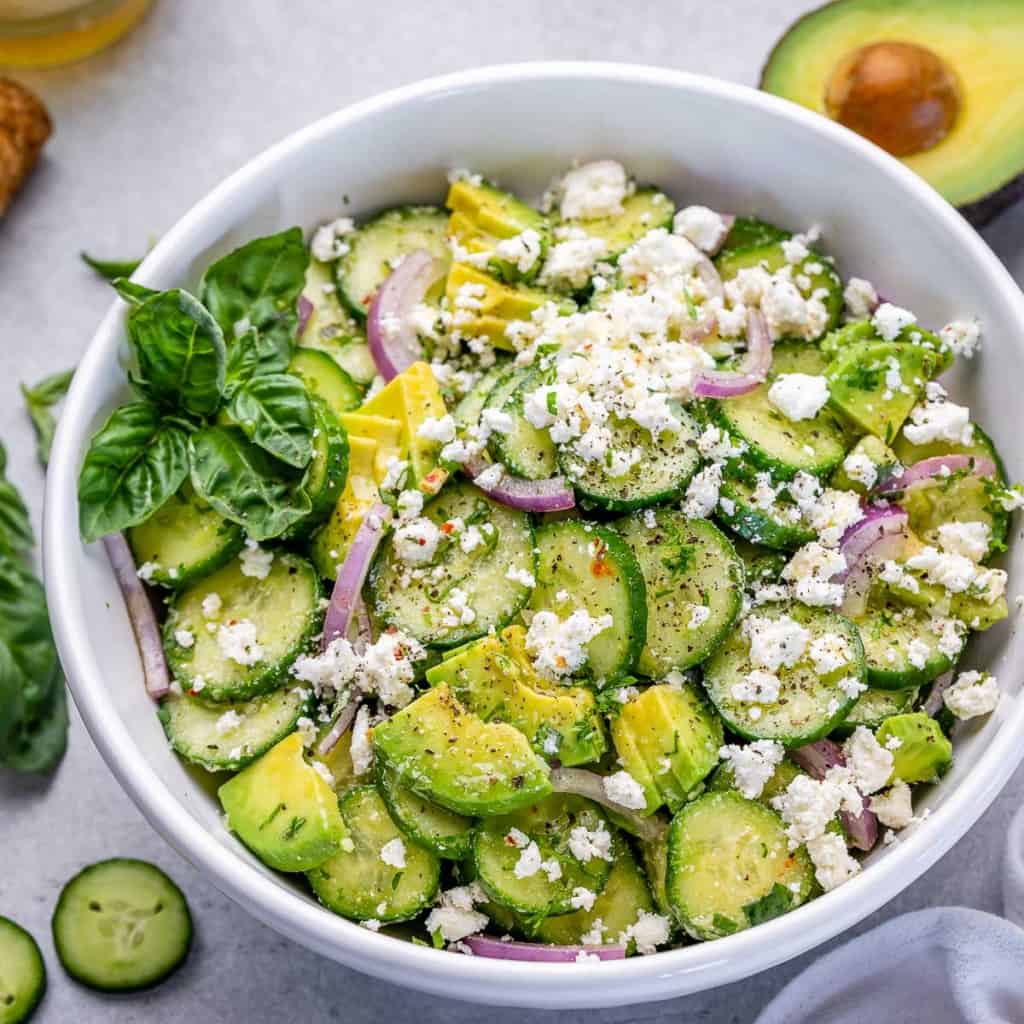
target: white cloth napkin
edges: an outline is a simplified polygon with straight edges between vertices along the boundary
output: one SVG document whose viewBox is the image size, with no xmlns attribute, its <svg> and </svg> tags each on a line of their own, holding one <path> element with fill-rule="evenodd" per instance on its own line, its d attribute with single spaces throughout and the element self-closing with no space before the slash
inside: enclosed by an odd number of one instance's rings
<svg viewBox="0 0 1024 1024">
<path fill-rule="evenodd" d="M 1003 890 L 1006 920 L 984 912 L 963 908 L 937 908 L 907 914 L 884 924 L 824 956 L 787 985 L 762 1012 L 755 1024 L 1022 1024 L 1024 1020 L 1024 808 L 1015 816 L 1008 833 L 1004 865 Z"/>
</svg>

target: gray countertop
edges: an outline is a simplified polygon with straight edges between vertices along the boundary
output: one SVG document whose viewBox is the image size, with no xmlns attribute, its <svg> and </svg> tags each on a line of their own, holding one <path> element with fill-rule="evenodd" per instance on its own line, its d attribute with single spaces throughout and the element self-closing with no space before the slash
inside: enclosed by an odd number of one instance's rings
<svg viewBox="0 0 1024 1024">
<path fill-rule="evenodd" d="M 43 485 L 16 385 L 77 362 L 111 296 L 76 260 L 80 248 L 116 258 L 138 254 L 225 175 L 284 134 L 350 102 L 417 78 L 488 63 L 544 59 L 598 59 L 663 64 L 754 84 L 762 58 L 787 23 L 811 5 L 803 0 L 648 1 L 642 5 L 572 0 L 410 3 L 406 0 L 248 0 L 161 0 L 139 31 L 107 53 L 71 68 L 17 75 L 43 95 L 57 128 L 42 165 L 0 226 L 0 434 L 10 450 L 11 474 L 24 491 L 38 520 Z M 554 1014 L 490 1010 L 408 992 L 337 966 L 276 935 L 222 896 L 156 835 L 114 781 L 75 716 L 67 758 L 51 780 L 0 775 L 0 913 L 17 919 L 40 939 L 50 970 L 50 990 L 38 1019 L 44 1022 L 227 1022 L 412 1020 L 433 1022 L 549 1020 Z M 85 863 L 115 855 L 137 856 L 158 862 L 185 887 L 197 922 L 197 943 L 185 969 L 154 992 L 113 1000 L 71 984 L 57 966 L 48 937 L 50 914 L 60 886 Z M 999 862 L 1006 825 L 1024 790 L 1022 769 L 973 830 L 924 877 L 861 925 L 861 931 L 899 913 L 928 906 L 958 904 L 999 912 Z M 561 1020 L 656 1022 L 681 1019 L 747 1024 L 778 989 L 823 949 L 782 967 L 726 988 L 669 1003 L 560 1015 Z M 986 230 L 986 238 L 1024 281 L 1024 206 Z"/>
</svg>

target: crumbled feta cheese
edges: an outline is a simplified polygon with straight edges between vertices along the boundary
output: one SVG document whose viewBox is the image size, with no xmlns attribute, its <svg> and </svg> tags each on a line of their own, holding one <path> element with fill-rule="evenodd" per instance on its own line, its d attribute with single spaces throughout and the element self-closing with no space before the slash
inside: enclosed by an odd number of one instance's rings
<svg viewBox="0 0 1024 1024">
<path fill-rule="evenodd" d="M 972 560 L 962 555 L 943 551 L 929 545 L 907 559 L 905 564 L 908 569 L 922 571 L 929 581 L 944 587 L 952 593 L 961 593 L 969 589 L 978 575 L 978 568 Z"/>
<path fill-rule="evenodd" d="M 174 631 L 174 639 L 176 644 L 183 648 L 190 648 L 194 646 L 195 640 L 194 634 L 189 630 L 185 628 L 181 628 Z"/>
<path fill-rule="evenodd" d="M 560 619 L 556 613 L 548 611 L 539 611 L 532 618 L 525 640 L 526 649 L 534 656 L 534 665 L 538 672 L 547 678 L 556 680 L 574 673 L 583 666 L 587 658 L 586 646 L 593 638 L 613 625 L 612 616 L 607 614 L 594 618 L 585 609 L 577 609 L 566 619 Z"/>
<path fill-rule="evenodd" d="M 401 491 L 397 498 L 396 507 L 400 523 L 409 522 L 421 515 L 425 500 L 422 491 L 409 489 Z"/>
<path fill-rule="evenodd" d="M 589 912 L 593 907 L 596 899 L 596 895 L 593 891 L 581 886 L 577 886 L 573 890 L 570 900 L 570 904 L 573 909 Z"/>
<path fill-rule="evenodd" d="M 958 718 L 963 720 L 991 713 L 997 707 L 1001 695 L 996 677 L 986 673 L 975 671 L 968 671 L 960 674 L 954 683 L 943 692 L 943 700 L 947 708 Z"/>
<path fill-rule="evenodd" d="M 860 863 L 850 855 L 842 838 L 834 833 L 826 833 L 806 842 L 806 848 L 815 867 L 815 877 L 825 891 L 830 891 L 854 877 L 861 869 Z"/>
<path fill-rule="evenodd" d="M 981 327 L 977 320 L 970 321 L 954 321 L 943 327 L 939 333 L 942 340 L 956 355 L 968 359 L 972 358 L 980 346 Z"/>
<path fill-rule="evenodd" d="M 618 937 L 618 941 L 625 944 L 632 940 L 635 944 L 637 952 L 644 956 L 656 952 L 656 946 L 665 944 L 669 939 L 671 930 L 668 918 L 645 910 L 640 910 L 635 922 L 627 927 Z"/>
<path fill-rule="evenodd" d="M 564 283 L 573 289 L 584 288 L 594 270 L 595 264 L 607 254 L 607 244 L 603 239 L 586 237 L 573 238 L 557 243 L 549 249 L 541 275 L 542 283 Z"/>
<path fill-rule="evenodd" d="M 886 302 L 878 306 L 872 317 L 872 325 L 881 337 L 887 341 L 894 341 L 904 329 L 917 323 L 916 315 L 907 310 Z"/>
<path fill-rule="evenodd" d="M 201 606 L 202 613 L 205 618 L 212 618 L 220 613 L 222 606 L 222 599 L 218 593 L 212 592 L 204 596 Z"/>
<path fill-rule="evenodd" d="M 745 676 L 743 680 L 733 685 L 730 691 L 732 697 L 739 702 L 747 703 L 768 704 L 775 703 L 779 698 L 781 682 L 776 674 L 759 669 L 754 669 Z"/>
<path fill-rule="evenodd" d="M 945 551 L 965 557 L 976 563 L 980 562 L 987 554 L 991 538 L 991 529 L 989 524 L 979 521 L 971 522 L 955 522 L 943 523 L 938 528 L 939 545 Z"/>
<path fill-rule="evenodd" d="M 636 810 L 645 808 L 646 802 L 644 787 L 627 771 L 621 770 L 603 778 L 602 783 L 605 794 L 609 799 L 627 809 Z"/>
<path fill-rule="evenodd" d="M 708 518 L 718 505 L 722 476 L 722 466 L 717 463 L 711 463 L 696 473 L 687 486 L 685 501 L 683 507 L 684 514 L 690 518 Z"/>
<path fill-rule="evenodd" d="M 215 724 L 215 730 L 218 735 L 222 736 L 238 727 L 241 723 L 242 719 L 238 712 L 232 709 L 226 712 L 219 717 Z"/>
<path fill-rule="evenodd" d="M 505 578 L 528 588 L 532 588 L 536 586 L 536 580 L 533 574 L 528 569 L 510 565 L 505 574 Z"/>
<path fill-rule="evenodd" d="M 152 561 L 146 561 L 137 569 L 137 576 L 145 582 L 150 582 L 155 574 L 161 570 L 160 564 Z"/>
<path fill-rule="evenodd" d="M 432 935 L 439 932 L 446 942 L 458 942 L 470 935 L 483 931 L 490 921 L 486 915 L 474 909 L 475 904 L 486 902 L 487 897 L 476 882 L 469 885 L 456 887 L 441 893 L 440 904 L 432 909 L 426 918 L 425 925 L 427 932 Z"/>
<path fill-rule="evenodd" d="M 263 659 L 263 648 L 257 641 L 256 625 L 247 619 L 220 625 L 217 632 L 217 643 L 223 657 L 244 666 L 252 666 Z"/>
<path fill-rule="evenodd" d="M 491 490 L 499 486 L 505 475 L 505 467 L 500 463 L 493 463 L 475 477 L 474 481 L 478 487 L 485 491 Z"/>
<path fill-rule="evenodd" d="M 353 219 L 349 217 L 341 217 L 318 228 L 313 237 L 311 244 L 311 251 L 314 258 L 321 262 L 330 262 L 338 259 L 349 251 L 350 246 L 344 239 L 356 229 Z"/>
<path fill-rule="evenodd" d="M 781 667 L 792 667 L 802 658 L 811 636 L 810 632 L 788 615 L 775 617 L 751 615 L 744 620 L 741 629 L 750 644 L 750 661 L 753 666 L 776 673 Z"/>
<path fill-rule="evenodd" d="M 824 376 L 799 373 L 780 374 L 769 388 L 768 400 L 792 422 L 814 418 L 821 410 L 829 399 L 828 381 Z"/>
<path fill-rule="evenodd" d="M 271 570 L 274 558 L 273 551 L 265 550 L 254 540 L 246 538 L 244 546 L 239 555 L 241 573 L 245 576 L 262 580 L 267 578 Z"/>
<path fill-rule="evenodd" d="M 890 788 L 881 793 L 873 795 L 871 801 L 871 811 L 875 814 L 882 825 L 897 830 L 907 827 L 913 820 L 912 793 L 909 785 L 902 780 L 896 780 Z"/>
<path fill-rule="evenodd" d="M 843 294 L 847 316 L 851 319 L 866 319 L 872 314 L 879 304 L 878 295 L 871 282 L 861 278 L 850 277 Z"/>
<path fill-rule="evenodd" d="M 576 826 L 570 831 L 569 844 L 569 850 L 573 857 L 584 864 L 595 858 L 601 859 L 611 862 L 613 858 L 612 849 L 612 836 L 605 826 L 604 822 L 600 822 L 595 830 L 589 830 L 583 825 Z"/>
<path fill-rule="evenodd" d="M 843 469 L 848 477 L 855 482 L 862 484 L 868 490 L 873 488 L 878 478 L 877 467 L 864 452 L 851 452 L 842 463 Z"/>
<path fill-rule="evenodd" d="M 704 206 L 694 205 L 678 210 L 673 219 L 673 232 L 682 236 L 706 253 L 714 253 L 719 249 L 729 232 L 729 225 L 718 213 Z"/>
<path fill-rule="evenodd" d="M 444 444 L 454 440 L 456 435 L 456 425 L 452 416 L 447 413 L 440 417 L 427 417 L 421 424 L 417 430 L 417 437 L 430 441 Z"/>
<path fill-rule="evenodd" d="M 496 257 L 513 264 L 521 274 L 527 274 L 533 269 L 541 255 L 541 238 L 536 230 L 529 228 L 521 233 L 499 242 L 495 247 L 494 253 Z"/>
<path fill-rule="evenodd" d="M 929 399 L 925 404 L 918 404 L 911 410 L 909 422 L 904 425 L 903 430 L 904 437 L 912 444 L 921 445 L 941 440 L 967 445 L 973 442 L 973 426 L 970 421 L 970 409 L 947 401 Z"/>
<path fill-rule="evenodd" d="M 410 565 L 426 565 L 433 561 L 443 534 L 436 524 L 426 517 L 420 517 L 399 525 L 394 532 L 393 544 L 397 557 L 403 562 Z"/>
<path fill-rule="evenodd" d="M 686 626 L 690 630 L 698 629 L 706 623 L 711 618 L 711 610 L 708 606 L 691 604 L 690 617 Z"/>
<path fill-rule="evenodd" d="M 562 218 L 569 220 L 591 220 L 620 214 L 623 210 L 623 201 L 629 193 L 629 183 L 625 168 L 614 160 L 601 160 L 585 164 L 570 171 L 562 178 L 560 185 L 561 196 L 560 211 Z"/>
<path fill-rule="evenodd" d="M 873 732 L 863 726 L 858 726 L 844 744 L 844 754 L 847 766 L 857 787 L 862 794 L 869 795 L 879 790 L 885 786 L 892 774 L 894 762 L 893 754 L 878 743 Z"/>
<path fill-rule="evenodd" d="M 364 704 L 359 709 L 353 722 L 350 749 L 350 755 L 353 771 L 356 776 L 366 775 L 372 766 L 374 757 L 371 739 L 371 716 L 369 707 Z"/>
<path fill-rule="evenodd" d="M 379 485 L 380 490 L 384 492 L 401 490 L 407 477 L 409 466 L 408 461 L 392 457 L 387 464 L 385 474 Z"/>
<path fill-rule="evenodd" d="M 538 845 L 535 841 L 530 841 L 521 851 L 513 870 L 515 878 L 520 879 L 532 877 L 541 869 L 542 857 Z"/>
<path fill-rule="evenodd" d="M 757 799 L 785 756 L 785 751 L 781 744 L 770 740 L 758 740 L 743 746 L 727 745 L 719 748 L 719 757 L 730 764 L 736 789 L 747 799 Z"/>
<path fill-rule="evenodd" d="M 404 869 L 406 866 L 406 846 L 401 838 L 396 837 L 388 841 L 381 847 L 380 854 L 380 860 L 386 865 L 399 869 Z"/>
<path fill-rule="evenodd" d="M 908 644 L 907 651 L 907 658 L 911 665 L 918 669 L 924 669 L 931 654 L 931 648 L 928 643 L 920 638 L 915 638 Z"/>
</svg>

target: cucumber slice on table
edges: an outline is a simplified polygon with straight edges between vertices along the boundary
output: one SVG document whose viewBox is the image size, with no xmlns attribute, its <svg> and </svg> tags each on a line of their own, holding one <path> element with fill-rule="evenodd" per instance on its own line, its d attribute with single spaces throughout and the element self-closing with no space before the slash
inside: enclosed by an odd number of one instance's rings
<svg viewBox="0 0 1024 1024">
<path fill-rule="evenodd" d="M 733 689 L 743 684 L 754 667 L 750 660 L 750 641 L 741 630 L 734 631 L 705 665 L 704 681 L 705 689 L 730 730 L 747 739 L 772 739 L 792 748 L 821 739 L 843 721 L 856 699 L 840 684 L 848 678 L 864 683 L 867 675 L 864 651 L 857 628 L 849 620 L 834 612 L 793 603 L 760 607 L 757 615 L 773 621 L 788 615 L 810 633 L 808 645 L 828 634 L 838 635 L 847 641 L 852 660 L 827 674 L 818 675 L 806 654 L 791 667 L 782 666 L 777 673 L 781 683 L 777 702 L 760 704 L 738 700 Z"/>
<path fill-rule="evenodd" d="M 507 385 L 504 379 L 498 383 L 485 402 L 485 408 L 495 408 L 511 417 L 512 429 L 506 432 L 496 432 L 491 435 L 489 444 L 495 461 L 503 463 L 514 475 L 533 480 L 547 479 L 557 473 L 557 453 L 548 431 L 534 426 L 524 415 L 523 404 L 525 396 L 543 384 L 543 376 L 538 370 L 511 370 Z"/>
<path fill-rule="evenodd" d="M 667 898 L 678 921 L 693 938 L 704 940 L 730 935 L 796 908 L 810 897 L 815 888 L 814 868 L 803 846 L 791 852 L 783 822 L 774 811 L 733 791 L 708 793 L 686 805 L 673 819 L 668 836 Z"/>
<path fill-rule="evenodd" d="M 647 639 L 637 663 L 637 670 L 644 675 L 659 679 L 673 669 L 683 670 L 706 659 L 733 626 L 741 611 L 744 582 L 743 564 L 729 540 L 708 520 L 688 519 L 679 511 L 661 508 L 651 517 L 639 514 L 613 524 L 634 553 L 644 578 L 647 610 Z"/>
<path fill-rule="evenodd" d="M 467 481 L 447 487 L 423 509 L 423 515 L 439 526 L 458 518 L 468 527 L 479 527 L 486 541 L 470 551 L 463 550 L 457 534 L 451 534 L 451 541 L 440 545 L 431 566 L 409 566 L 399 558 L 391 541 L 386 541 L 371 570 L 369 587 L 374 614 L 380 620 L 429 645 L 444 648 L 456 646 L 505 625 L 526 604 L 531 588 L 506 575 L 511 566 L 535 573 L 533 532 L 528 515 L 496 503 Z M 451 609 L 452 594 L 458 589 L 465 598 L 465 604 L 474 614 L 472 620 L 464 623 Z"/>
<path fill-rule="evenodd" d="M 597 804 L 579 797 L 555 795 L 515 813 L 486 819 L 474 835 L 472 857 L 477 879 L 491 900 L 517 913 L 532 916 L 544 916 L 571 912 L 573 891 L 580 886 L 598 894 L 603 890 L 611 869 L 612 849 L 611 831 L 604 813 Z M 589 855 L 586 860 L 577 859 L 573 851 L 577 845 L 573 835 L 574 829 L 585 829 L 588 834 L 605 837 L 607 856 Z M 541 866 L 526 863 L 527 848 L 537 844 Z"/>
<path fill-rule="evenodd" d="M 43 997 L 46 986 L 46 970 L 39 948 L 33 937 L 13 921 L 0 916 L 0 1024 L 21 1024 L 29 1019 Z"/>
<path fill-rule="evenodd" d="M 431 851 L 404 840 L 377 790 L 370 785 L 349 790 L 340 800 L 340 811 L 347 830 L 341 848 L 334 856 L 306 873 L 315 895 L 328 909 L 353 920 L 374 920 L 384 923 L 408 920 L 430 905 L 437 892 L 440 874 L 440 861 Z"/>
<path fill-rule="evenodd" d="M 926 610 L 892 603 L 885 603 L 877 606 L 869 606 L 867 612 L 855 621 L 864 647 L 867 670 L 867 681 L 871 687 L 881 690 L 905 690 L 923 685 L 952 667 L 953 661 L 939 649 L 939 637 L 932 627 L 931 619 Z M 910 657 L 912 645 L 921 647 L 923 659 L 915 658 L 920 664 L 915 664 Z"/>
<path fill-rule="evenodd" d="M 65 970 L 78 982 L 101 991 L 126 991 L 147 988 L 162 981 L 182 964 L 191 948 L 192 922 L 186 900 L 177 885 L 161 869 L 140 860 L 118 858 L 104 861 L 85 868 L 65 885 L 53 914 L 52 927 L 56 952 Z"/>
<path fill-rule="evenodd" d="M 160 708 L 159 716 L 171 746 L 182 757 L 211 771 L 238 770 L 255 760 L 295 729 L 299 719 L 310 711 L 309 692 L 300 686 L 243 702 L 232 704 L 214 704 L 187 695 L 166 697 Z"/>
<path fill-rule="evenodd" d="M 188 484 L 169 499 L 145 522 L 129 529 L 127 535 L 136 564 L 155 566 L 148 580 L 173 589 L 185 587 L 230 561 L 242 549 L 245 534 L 240 526 L 225 519 L 196 495 Z"/>
<path fill-rule="evenodd" d="M 184 689 L 203 693 L 203 699 L 217 702 L 245 700 L 274 690 L 285 680 L 288 669 L 319 629 L 322 618 L 320 580 L 309 562 L 292 554 L 277 553 L 265 579 L 244 575 L 237 560 L 181 592 L 172 604 L 164 630 L 164 642 L 170 668 Z M 232 637 L 247 639 L 240 626 L 247 622 L 254 626 L 256 647 L 232 652 Z M 209 617 L 203 613 L 203 600 L 212 593 L 220 597 L 220 609 Z M 231 653 L 254 661 L 243 665 Z M 186 632 L 192 644 L 181 645 Z"/>
<path fill-rule="evenodd" d="M 338 294 L 345 306 L 360 320 L 365 319 L 376 291 L 392 271 L 397 260 L 419 249 L 427 250 L 447 267 L 451 261 L 451 253 L 447 243 L 448 215 L 443 211 L 431 206 L 404 206 L 387 210 L 366 223 L 348 238 L 349 250 L 336 264 Z"/>
<path fill-rule="evenodd" d="M 401 784 L 395 771 L 384 766 L 379 772 L 378 787 L 392 818 L 407 838 L 442 858 L 461 861 L 469 855 L 474 823 L 471 819 L 448 810 L 420 796 Z"/>
<path fill-rule="evenodd" d="M 336 416 L 356 409 L 362 404 L 364 391 L 336 361 L 332 356 L 321 350 L 299 347 L 294 352 L 288 370 L 302 379 L 308 391 L 324 400 Z"/>
<path fill-rule="evenodd" d="M 635 557 L 621 537 L 611 530 L 575 520 L 548 523 L 537 531 L 537 584 L 530 598 L 531 611 L 549 610 L 566 619 L 575 610 L 584 609 L 593 619 L 607 614 L 612 616 L 612 625 L 589 641 L 586 669 L 595 679 L 607 679 L 632 671 L 645 642 L 647 623 L 647 608 L 643 575 Z"/>
</svg>

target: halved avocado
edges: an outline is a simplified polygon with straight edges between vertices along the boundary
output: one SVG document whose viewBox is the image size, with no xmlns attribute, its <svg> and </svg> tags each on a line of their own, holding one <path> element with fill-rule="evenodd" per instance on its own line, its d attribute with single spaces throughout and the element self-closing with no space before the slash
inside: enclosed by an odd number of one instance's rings
<svg viewBox="0 0 1024 1024">
<path fill-rule="evenodd" d="M 831 117 L 898 156 L 979 227 L 1024 193 L 1024 75 L 1020 74 L 1024 44 L 1024 5 L 1016 0 L 835 0 L 797 20 L 776 44 L 762 71 L 761 88 Z"/>
</svg>

